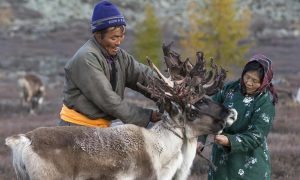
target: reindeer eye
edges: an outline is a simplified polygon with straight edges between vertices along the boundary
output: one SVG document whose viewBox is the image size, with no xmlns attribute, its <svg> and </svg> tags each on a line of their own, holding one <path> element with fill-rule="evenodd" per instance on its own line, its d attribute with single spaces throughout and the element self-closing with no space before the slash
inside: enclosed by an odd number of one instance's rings
<svg viewBox="0 0 300 180">
<path fill-rule="evenodd" d="M 188 120 L 190 121 L 194 121 L 195 120 L 197 116 L 197 112 L 195 111 L 190 111 L 192 112 L 188 113 Z"/>
<path fill-rule="evenodd" d="M 195 105 L 199 105 L 198 106 L 204 103 L 204 101 L 205 100 L 201 99 L 195 103 L 197 104 Z"/>
</svg>

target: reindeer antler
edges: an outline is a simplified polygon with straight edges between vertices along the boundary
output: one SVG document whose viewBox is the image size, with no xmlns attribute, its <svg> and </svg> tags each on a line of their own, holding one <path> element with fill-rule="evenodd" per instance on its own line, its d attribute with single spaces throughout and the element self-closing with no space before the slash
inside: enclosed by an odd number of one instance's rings
<svg viewBox="0 0 300 180">
<path fill-rule="evenodd" d="M 147 88 L 139 83 L 138 86 L 148 92 L 154 98 L 164 102 L 168 100 L 176 102 L 184 107 L 188 104 L 193 104 L 199 100 L 205 95 L 211 95 L 217 92 L 221 88 L 226 77 L 226 71 L 222 68 L 219 70 L 218 66 L 214 63 L 213 59 L 211 59 L 209 72 L 206 70 L 205 65 L 204 52 L 196 52 L 196 63 L 197 64 L 193 65 L 188 58 L 184 61 L 181 60 L 179 54 L 171 49 L 172 43 L 167 45 L 163 44 L 163 50 L 165 63 L 167 67 L 167 71 L 168 78 L 164 76 L 154 64 L 153 64 L 149 58 L 147 58 L 148 63 L 151 68 L 157 73 L 159 78 L 153 77 L 148 77 L 148 83 Z"/>
</svg>

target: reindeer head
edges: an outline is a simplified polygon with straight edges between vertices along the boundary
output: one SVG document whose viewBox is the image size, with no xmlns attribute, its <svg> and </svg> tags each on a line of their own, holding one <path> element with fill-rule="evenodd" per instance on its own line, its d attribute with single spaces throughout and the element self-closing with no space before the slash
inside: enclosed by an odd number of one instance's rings
<svg viewBox="0 0 300 180">
<path fill-rule="evenodd" d="M 185 61 L 181 61 L 179 54 L 171 50 L 171 44 L 167 45 L 168 46 L 163 45 L 164 58 L 167 68 L 168 78 L 165 77 L 152 62 L 148 59 L 149 66 L 158 74 L 158 78 L 154 77 L 148 77 L 148 83 L 147 87 L 138 84 L 138 86 L 148 92 L 168 114 L 171 119 L 177 124 L 175 125 L 190 129 L 185 136 L 194 137 L 205 134 L 218 133 L 227 125 L 231 125 L 236 118 L 236 110 L 235 112 L 218 103 L 211 100 L 209 96 L 214 94 L 221 88 L 226 77 L 226 71 L 214 64 L 213 58 L 211 59 L 210 66 L 210 70 L 208 71 L 205 66 L 204 54 L 201 52 L 196 52 L 196 63 L 194 66 L 187 58 Z"/>
</svg>

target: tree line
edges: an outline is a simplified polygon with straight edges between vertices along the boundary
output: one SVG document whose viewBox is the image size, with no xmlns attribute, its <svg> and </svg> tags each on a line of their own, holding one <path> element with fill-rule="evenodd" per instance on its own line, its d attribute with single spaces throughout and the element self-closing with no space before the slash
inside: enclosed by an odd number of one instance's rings
<svg viewBox="0 0 300 180">
<path fill-rule="evenodd" d="M 188 27 L 183 27 L 177 30 L 180 32 L 180 38 L 179 43 L 180 49 L 185 58 L 194 59 L 195 51 L 203 51 L 207 60 L 211 57 L 215 59 L 217 64 L 221 65 L 225 68 L 230 71 L 234 68 L 239 67 L 244 63 L 244 56 L 252 45 L 246 40 L 249 36 L 249 28 L 251 21 L 251 14 L 250 10 L 246 8 L 242 9 L 237 6 L 236 0 L 205 0 L 201 3 L 197 3 L 196 1 L 191 1 L 188 5 L 186 10 L 188 15 L 187 17 Z M 161 25 L 158 18 L 155 14 L 155 10 L 150 3 L 145 8 L 145 17 L 143 21 L 138 24 L 135 30 L 134 54 L 142 63 L 146 63 L 146 59 L 147 55 L 159 68 L 161 64 L 162 52 L 161 47 L 163 42 Z"/>
</svg>

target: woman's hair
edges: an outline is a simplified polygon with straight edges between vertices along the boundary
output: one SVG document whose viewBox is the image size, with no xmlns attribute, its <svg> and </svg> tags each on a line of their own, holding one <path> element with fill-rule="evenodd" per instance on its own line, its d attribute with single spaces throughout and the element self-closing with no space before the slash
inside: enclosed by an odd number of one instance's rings
<svg viewBox="0 0 300 180">
<path fill-rule="evenodd" d="M 262 65 L 258 62 L 257 61 L 254 61 L 250 62 L 245 66 L 243 71 L 242 76 L 242 78 L 245 74 L 246 73 L 250 71 L 254 71 L 258 72 L 259 77 L 260 81 L 260 83 L 262 83 L 264 76 L 264 69 Z"/>
</svg>

